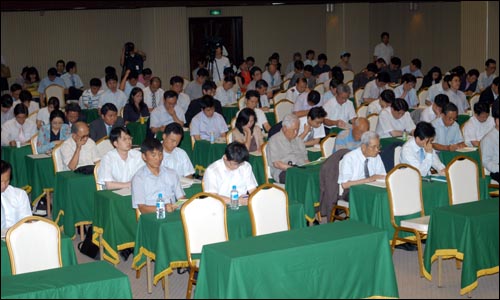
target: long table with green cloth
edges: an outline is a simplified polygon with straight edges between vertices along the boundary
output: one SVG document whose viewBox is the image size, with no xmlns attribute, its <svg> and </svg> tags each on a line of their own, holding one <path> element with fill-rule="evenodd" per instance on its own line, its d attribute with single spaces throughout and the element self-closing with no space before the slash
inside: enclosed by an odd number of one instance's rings
<svg viewBox="0 0 500 300">
<path fill-rule="evenodd" d="M 113 264 L 120 264 L 120 257 L 118 251 L 128 248 L 133 248 L 135 244 L 137 226 L 136 213 L 134 208 L 132 208 L 132 202 L 131 195 L 122 196 L 110 190 L 105 190 L 101 191 L 96 191 L 94 195 L 94 209 L 92 221 L 93 223 L 93 229 L 92 242 L 99 247 L 100 243 L 99 235 L 101 235 L 103 245 L 103 259 Z M 187 198 L 201 192 L 201 184 L 194 184 L 190 187 L 184 189 Z"/>
<path fill-rule="evenodd" d="M 132 266 L 136 270 L 140 269 L 145 265 L 147 257 L 155 261 L 154 268 L 154 282 L 155 284 L 162 278 L 172 272 L 172 268 L 188 267 L 186 252 L 184 233 L 179 210 L 167 214 L 166 218 L 162 220 L 156 219 L 156 214 L 144 214 L 140 217 L 137 229 L 134 252 L 134 258 Z M 227 208 L 227 227 L 230 240 L 235 240 L 251 236 L 252 234 L 250 219 L 247 206 L 241 206 L 239 210 L 234 211 Z M 303 204 L 289 202 L 289 216 L 291 228 L 293 229 L 305 227 Z"/>
<path fill-rule="evenodd" d="M 90 175 L 79 174 L 72 171 L 56 172 L 54 189 L 53 208 L 53 219 L 59 226 L 63 226 L 64 233 L 72 238 L 75 236 L 75 226 L 91 224 L 94 211 L 94 194 L 96 187 L 94 176 Z"/>
<path fill-rule="evenodd" d="M 424 255 L 424 275 L 428 280 L 432 280 L 431 271 L 432 264 L 439 256 L 452 257 L 462 260 L 461 283 L 460 295 L 463 295 L 470 292 L 478 286 L 478 277 L 491 274 L 498 273 L 499 269 L 499 198 L 494 199 L 488 199 L 434 209 L 431 215 L 426 245 Z"/>
<path fill-rule="evenodd" d="M 178 147 L 184 150 L 190 158 L 192 160 L 193 149 L 192 148 L 190 132 L 187 128 L 183 128 L 184 130 L 183 138 L 182 139 L 180 145 L 178 145 Z M 155 136 L 158 140 L 162 141 L 163 139 L 163 133 L 161 132 L 157 132 Z"/>
<path fill-rule="evenodd" d="M 207 168 L 209 165 L 222 157 L 225 151 L 226 146 L 227 146 L 226 142 L 220 143 L 215 143 L 211 144 L 209 141 L 203 140 L 197 140 L 195 143 L 192 156 L 191 155 L 191 160 L 194 166 L 201 166 Z"/>
<path fill-rule="evenodd" d="M 61 234 L 61 255 L 63 267 L 64 266 L 76 265 L 78 263 L 77 260 L 73 244 L 73 242 L 70 238 L 63 234 Z M 6 243 L 3 239 L 1 242 L 1 277 L 7 276 L 11 276 L 12 274 L 9 255 Z"/>
<path fill-rule="evenodd" d="M 36 199 L 43 193 L 44 189 L 54 188 L 55 180 L 54 168 L 53 163 L 52 157 L 42 157 L 44 158 L 30 157 L 29 155 L 25 157 L 27 169 L 31 171 L 28 174 L 28 183 L 32 188 L 32 202 Z"/>
<path fill-rule="evenodd" d="M 457 120 L 456 120 L 459 125 L 461 126 L 470 119 L 471 116 L 467 114 L 460 114 L 459 116 L 458 114 Z"/>
<path fill-rule="evenodd" d="M 113 298 L 120 299 L 132 299 L 132 292 L 128 276 L 108 263 L 101 261 L 74 265 L 41 271 L 21 274 L 14 276 L 2 276 L 1 281 L 2 286 L 1 291 L 1 299 L 47 299 L 51 298 L 62 299 L 109 299 Z"/>
<path fill-rule="evenodd" d="M 1 153 L 1 159 L 9 162 L 12 166 L 11 180 L 10 183 L 13 186 L 18 187 L 22 187 L 28 184 L 28 171 L 25 158 L 26 155 L 32 154 L 32 150 L 30 144 L 18 148 L 14 146 L 2 146 Z"/>
<path fill-rule="evenodd" d="M 222 107 L 222 114 L 227 124 L 230 124 L 231 120 L 235 117 L 239 110 L 239 108 L 238 103 L 232 103 L 234 104 L 223 106 Z"/>
<path fill-rule="evenodd" d="M 350 218 L 354 220 L 360 221 L 382 229 L 386 230 L 391 238 L 394 233 L 394 229 L 391 223 L 389 203 L 387 189 L 366 184 L 356 185 L 351 187 L 349 193 L 349 204 Z M 422 192 L 425 215 L 431 215 L 434 210 L 439 207 L 449 206 L 448 186 L 446 182 L 432 181 L 430 182 L 422 180 Z M 480 195 L 481 199 L 489 198 L 488 189 L 488 184 L 491 180 L 489 176 L 485 178 L 480 178 L 479 184 L 480 188 Z M 397 220 L 400 222 L 403 218 Z M 404 236 L 403 232 L 400 236 Z"/>
<path fill-rule="evenodd" d="M 196 287 L 194 295 L 195 299 L 250 298 L 265 298 L 334 299 L 380 297 L 399 297 L 395 272 L 387 236 L 385 231 L 362 223 L 349 220 L 350 221 L 332 223 L 225 242 L 207 245 L 203 247 Z"/>
<path fill-rule="evenodd" d="M 145 139 L 147 135 L 147 123 L 141 123 L 139 121 L 135 122 L 130 122 L 126 124 L 126 126 L 129 130 L 133 139 L 132 141 L 134 145 L 141 145 L 142 143 Z"/>
<path fill-rule="evenodd" d="M 83 109 L 82 112 L 84 116 L 85 114 L 85 121 L 90 124 L 93 121 L 99 118 L 99 116 L 98 109 Z"/>
<path fill-rule="evenodd" d="M 438 155 L 440 159 L 443 164 L 448 165 L 455 157 L 460 156 L 465 156 L 470 158 L 477 162 L 478 166 L 478 172 L 480 176 L 482 173 L 482 162 L 480 158 L 480 154 L 478 149 L 477 149 L 473 151 L 464 152 L 456 151 L 439 151 Z"/>
</svg>

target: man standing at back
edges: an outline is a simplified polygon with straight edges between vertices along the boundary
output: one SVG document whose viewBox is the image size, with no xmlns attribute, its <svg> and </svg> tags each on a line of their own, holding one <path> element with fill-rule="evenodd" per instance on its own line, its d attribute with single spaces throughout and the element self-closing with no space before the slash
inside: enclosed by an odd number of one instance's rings
<svg viewBox="0 0 500 300">
<path fill-rule="evenodd" d="M 375 61 L 379 58 L 383 58 L 387 64 L 391 62 L 391 59 L 394 55 L 394 51 L 392 47 L 389 43 L 389 33 L 384 31 L 381 35 L 381 43 L 375 46 L 374 50 L 373 59 Z"/>
</svg>

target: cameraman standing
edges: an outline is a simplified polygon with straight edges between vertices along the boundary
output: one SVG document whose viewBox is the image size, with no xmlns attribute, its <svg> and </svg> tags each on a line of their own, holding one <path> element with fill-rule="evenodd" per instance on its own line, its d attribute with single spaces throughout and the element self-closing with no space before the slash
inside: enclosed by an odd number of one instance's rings
<svg viewBox="0 0 500 300">
<path fill-rule="evenodd" d="M 210 59 L 208 67 L 211 74 L 214 82 L 217 83 L 223 80 L 224 79 L 224 75 L 223 73 L 225 68 L 231 67 L 231 65 L 229 59 L 225 56 L 223 56 L 223 47 L 221 43 L 216 43 L 215 46 L 215 54 L 214 58 L 210 57 Z"/>
<path fill-rule="evenodd" d="M 130 42 L 127 42 L 122 49 L 120 60 L 120 64 L 122 67 L 122 78 L 128 68 L 130 71 L 136 71 L 137 73 L 142 74 L 144 62 L 146 59 L 146 54 L 140 50 L 136 50 L 134 43 Z"/>
</svg>

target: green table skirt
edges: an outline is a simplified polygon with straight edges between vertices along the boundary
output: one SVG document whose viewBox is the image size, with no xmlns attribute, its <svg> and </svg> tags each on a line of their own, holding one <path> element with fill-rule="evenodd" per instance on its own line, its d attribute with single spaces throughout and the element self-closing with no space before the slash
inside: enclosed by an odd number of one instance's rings
<svg viewBox="0 0 500 300">
<path fill-rule="evenodd" d="M 85 114 L 86 122 L 90 124 L 90 123 L 99 118 L 99 116 L 98 109 L 83 109 L 82 112 L 84 116 Z"/>
<path fill-rule="evenodd" d="M 445 151 L 440 151 L 438 155 L 443 164 L 448 165 L 455 157 L 460 156 L 465 156 L 470 158 L 474 160 L 478 165 L 478 173 L 480 177 L 482 173 L 482 162 L 480 158 L 480 154 L 478 149 L 474 151 L 469 152 Z"/>
<path fill-rule="evenodd" d="M 77 299 L 109 299 L 113 298 L 132 299 L 132 292 L 128 276 L 106 262 L 98 261 L 42 271 L 22 274 L 14 276 L 2 277 L 1 282 L 2 286 L 1 291 L 1 298 L 11 299 L 15 298 L 24 299 L 47 299 L 51 298 L 62 299 L 68 299 L 72 298 Z"/>
<path fill-rule="evenodd" d="M 194 298 L 199 299 L 252 298 L 256 299 L 263 298 L 334 299 L 380 297 L 399 297 L 398 290 L 392 257 L 385 232 L 362 223 L 351 221 L 345 221 L 298 229 L 208 245 L 204 245 Z"/>
<path fill-rule="evenodd" d="M 145 139 L 147 135 L 147 123 L 142 124 L 139 122 L 128 122 L 126 126 L 129 130 L 133 139 L 133 144 L 136 145 L 141 145 L 142 143 Z"/>
<path fill-rule="evenodd" d="M 225 120 L 227 124 L 230 124 L 232 119 L 233 118 L 235 117 L 239 110 L 238 104 L 234 104 L 236 105 L 224 106 L 222 108 L 222 113 Z"/>
<path fill-rule="evenodd" d="M 310 165 L 303 168 L 287 168 L 285 188 L 288 194 L 289 201 L 302 203 L 304 206 L 305 214 L 305 218 L 310 222 L 314 221 L 315 217 L 316 206 L 319 206 L 320 194 L 320 178 L 319 176 L 321 164 L 316 164 Z"/>
<path fill-rule="evenodd" d="M 29 184 L 28 175 L 28 171 L 25 158 L 27 155 L 32 154 L 31 146 L 29 144 L 19 148 L 10 146 L 2 146 L 1 156 L 2 160 L 4 160 L 8 162 L 12 165 L 12 169 L 10 185 L 17 187 L 22 187 Z"/>
<path fill-rule="evenodd" d="M 462 115 L 458 115 L 457 122 L 460 126 L 461 126 L 470 119 L 470 116 L 466 114 L 460 114 Z"/>
<path fill-rule="evenodd" d="M 221 159 L 225 151 L 226 143 L 216 143 L 212 144 L 208 141 L 204 140 L 197 140 L 194 146 L 193 153 L 191 159 L 194 166 L 201 166 L 207 168 L 209 165 L 217 160 Z"/>
<path fill-rule="evenodd" d="M 61 234 L 61 254 L 62 262 L 63 266 L 67 266 L 74 265 L 78 264 L 72 240 L 64 234 Z M 6 243 L 3 239 L 1 242 L 1 277 L 7 276 L 11 276 L 12 274 L 9 255 Z"/>
<path fill-rule="evenodd" d="M 36 199 L 43 193 L 44 189 L 54 189 L 55 179 L 53 161 L 51 157 L 45 158 L 33 158 L 26 155 L 26 165 L 28 170 L 30 170 L 28 173 L 28 183 L 32 188 L 32 202 Z"/>
<path fill-rule="evenodd" d="M 142 268 L 146 262 L 146 256 L 155 261 L 154 268 L 154 281 L 155 285 L 162 277 L 171 273 L 173 268 L 184 267 L 188 267 L 186 252 L 184 234 L 182 223 L 180 217 L 180 210 L 174 212 L 168 213 L 165 220 L 157 220 L 155 214 L 145 214 L 141 215 L 137 229 L 136 239 L 134 251 L 134 259 L 132 267 L 137 270 Z M 233 240 L 251 236 L 251 225 L 247 206 L 242 206 L 238 211 L 227 210 L 227 223 L 229 239 Z M 300 228 L 305 227 L 304 217 L 304 212 L 302 204 L 289 202 L 289 212 L 291 228 Z"/>
<path fill-rule="evenodd" d="M 87 224 L 91 224 L 94 211 L 94 194 L 96 187 L 94 176 L 79 174 L 72 171 L 56 172 L 53 205 L 53 217 L 56 223 L 63 227 L 65 234 L 73 238 L 75 235 L 75 226 Z"/>
</svg>

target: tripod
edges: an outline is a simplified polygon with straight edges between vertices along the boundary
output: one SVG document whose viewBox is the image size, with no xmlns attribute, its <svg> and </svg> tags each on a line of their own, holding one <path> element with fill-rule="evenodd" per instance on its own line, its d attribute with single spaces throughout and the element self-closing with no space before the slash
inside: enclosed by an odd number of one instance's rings
<svg viewBox="0 0 500 300">
<path fill-rule="evenodd" d="M 214 81 L 214 65 L 217 72 L 218 78 L 221 79 L 220 73 L 218 67 L 218 66 L 215 60 L 215 57 L 207 57 L 208 59 L 208 66 L 209 78 Z"/>
</svg>

